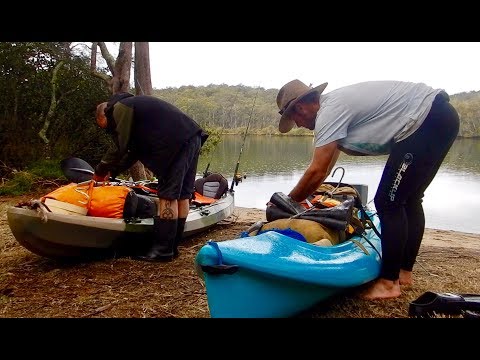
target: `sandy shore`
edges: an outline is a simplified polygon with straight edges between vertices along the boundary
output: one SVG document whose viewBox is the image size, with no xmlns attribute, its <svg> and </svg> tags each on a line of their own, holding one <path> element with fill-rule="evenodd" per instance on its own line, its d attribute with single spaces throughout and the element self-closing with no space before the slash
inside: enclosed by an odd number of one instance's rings
<svg viewBox="0 0 480 360">
<path fill-rule="evenodd" d="M 21 197 L 0 198 L 0 275 L 0 314 L 0 318 L 88 318 L 92 317 L 113 318 L 206 318 L 210 317 L 205 285 L 200 279 L 193 264 L 198 251 L 208 240 L 221 241 L 236 238 L 251 225 L 257 221 L 265 221 L 265 210 L 236 207 L 232 216 L 206 231 L 186 240 L 179 248 L 181 256 L 171 263 L 147 263 L 127 257 L 112 258 L 76 264 L 62 264 L 32 253 L 18 243 L 13 236 L 7 223 L 6 212 L 7 207 L 25 199 Z M 480 294 L 478 263 L 480 252 L 480 235 L 450 231 L 427 229 L 414 270 L 415 285 L 402 290 L 402 296 L 391 301 L 378 303 L 361 300 L 355 297 L 355 292 L 336 297 L 329 302 L 321 303 L 299 316 L 314 318 L 377 318 L 408 317 L 408 303 L 427 291 Z"/>
</svg>

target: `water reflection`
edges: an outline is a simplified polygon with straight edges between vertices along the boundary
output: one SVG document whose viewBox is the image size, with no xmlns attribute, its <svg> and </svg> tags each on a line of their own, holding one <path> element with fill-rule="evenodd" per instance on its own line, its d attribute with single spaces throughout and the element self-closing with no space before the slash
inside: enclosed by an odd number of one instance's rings
<svg viewBox="0 0 480 360">
<path fill-rule="evenodd" d="M 480 223 L 477 219 L 480 209 L 480 140 L 472 139 L 460 139 L 455 142 L 435 178 L 425 194 L 424 203 L 427 227 L 476 233 L 480 233 Z M 312 137 L 303 137 L 247 136 L 240 159 L 239 172 L 248 176 L 236 189 L 236 206 L 264 209 L 272 193 L 279 191 L 288 193 L 297 182 L 310 162 L 313 149 Z M 368 185 L 369 191 L 368 199 L 372 200 L 387 157 L 353 157 L 342 154 L 336 164 L 345 168 L 344 182 L 364 184 Z M 207 157 L 200 157 L 198 172 L 203 172 L 209 162 L 209 170 L 220 172 L 226 176 L 230 184 L 239 157 L 243 136 L 224 136 L 214 153 Z M 328 177 L 328 181 L 339 180 L 341 174 L 337 173 L 335 178 Z"/>
</svg>

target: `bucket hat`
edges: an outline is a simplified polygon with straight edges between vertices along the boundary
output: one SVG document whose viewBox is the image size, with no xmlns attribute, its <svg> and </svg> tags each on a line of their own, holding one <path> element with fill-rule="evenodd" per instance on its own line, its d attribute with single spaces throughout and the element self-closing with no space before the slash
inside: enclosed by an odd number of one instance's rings
<svg viewBox="0 0 480 360">
<path fill-rule="evenodd" d="M 285 133 L 291 130 L 295 124 L 295 123 L 288 115 L 290 109 L 303 97 L 313 92 L 317 92 L 321 94 L 327 86 L 328 82 L 322 84 L 313 88 L 308 86 L 298 79 L 296 79 L 287 83 L 280 89 L 276 99 L 281 117 L 279 123 L 279 130 L 281 133 Z"/>
</svg>

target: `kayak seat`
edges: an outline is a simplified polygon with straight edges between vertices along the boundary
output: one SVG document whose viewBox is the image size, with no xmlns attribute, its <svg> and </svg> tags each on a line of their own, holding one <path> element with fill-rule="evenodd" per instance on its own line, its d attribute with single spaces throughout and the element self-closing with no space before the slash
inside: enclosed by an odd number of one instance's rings
<svg viewBox="0 0 480 360">
<path fill-rule="evenodd" d="M 228 188 L 228 182 L 224 176 L 217 173 L 213 173 L 205 177 L 197 179 L 194 184 L 194 197 L 192 202 L 197 204 L 207 204 L 212 203 L 219 199 L 227 192 Z"/>
</svg>

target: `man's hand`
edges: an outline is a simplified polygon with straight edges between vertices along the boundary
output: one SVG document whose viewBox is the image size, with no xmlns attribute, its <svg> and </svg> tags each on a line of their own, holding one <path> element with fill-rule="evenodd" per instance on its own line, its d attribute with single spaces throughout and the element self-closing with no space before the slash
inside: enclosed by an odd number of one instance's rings
<svg viewBox="0 0 480 360">
<path fill-rule="evenodd" d="M 109 172 L 108 174 L 104 176 L 100 176 L 95 173 L 93 176 L 93 180 L 97 182 L 104 182 L 108 181 L 108 180 L 110 176 Z"/>
</svg>

